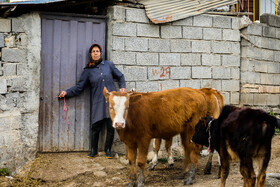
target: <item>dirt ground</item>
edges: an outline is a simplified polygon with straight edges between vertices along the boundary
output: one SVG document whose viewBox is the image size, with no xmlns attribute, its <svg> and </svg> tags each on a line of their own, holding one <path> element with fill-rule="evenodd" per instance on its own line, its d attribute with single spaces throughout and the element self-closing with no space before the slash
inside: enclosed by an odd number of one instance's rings
<svg viewBox="0 0 280 187">
<path fill-rule="evenodd" d="M 53 153 L 51 154 L 41 154 L 34 160 L 25 165 L 20 172 L 20 175 L 15 176 L 11 179 L 4 177 L 0 177 L 0 186 L 6 187 L 7 186 L 60 186 L 64 187 L 105 186 L 126 186 L 130 180 L 129 179 L 129 166 L 125 156 L 115 157 L 112 159 L 106 159 L 104 155 L 103 155 L 90 159 L 86 157 L 87 153 Z M 145 186 L 151 187 L 160 186 L 183 186 L 183 180 L 178 179 L 178 177 L 181 173 L 182 163 L 182 159 L 177 159 L 173 169 L 168 169 L 164 158 L 153 171 L 149 171 L 147 164 Z M 212 171 L 212 175 L 204 175 L 203 170 L 208 158 L 209 157 L 202 157 L 200 158 L 195 181 L 194 182 L 193 187 L 217 187 L 220 183 L 220 179 L 217 178 L 218 166 L 217 155 L 215 154 L 213 158 Z M 267 173 L 280 173 L 280 136 L 278 135 L 273 138 L 272 150 L 272 154 Z M 239 171 L 239 163 L 232 163 L 229 176 L 226 185 L 228 187 L 236 187 L 243 186 L 243 182 L 242 177 Z M 267 177 L 267 187 L 273 187 L 280 186 L 280 180 L 275 178 Z"/>
</svg>

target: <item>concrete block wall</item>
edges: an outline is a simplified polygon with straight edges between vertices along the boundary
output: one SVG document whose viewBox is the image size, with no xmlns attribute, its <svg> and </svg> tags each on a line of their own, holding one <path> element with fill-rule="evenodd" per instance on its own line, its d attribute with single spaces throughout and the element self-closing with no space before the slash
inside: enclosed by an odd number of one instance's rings
<svg viewBox="0 0 280 187">
<path fill-rule="evenodd" d="M 41 21 L 39 15 L 34 13 L 15 18 L 0 18 L 0 168 L 8 168 L 9 171 L 14 171 L 28 161 L 35 157 L 37 150 L 38 125 L 40 80 L 40 59 L 41 39 L 40 35 L 41 31 Z"/>
<path fill-rule="evenodd" d="M 119 6 L 109 7 L 107 58 L 115 63 L 124 73 L 127 81 L 128 89 L 133 87 L 142 92 L 157 91 L 173 88 L 182 87 L 191 87 L 195 88 L 208 87 L 216 88 L 224 93 L 226 104 L 239 104 L 240 78 L 240 41 L 239 18 L 233 17 L 205 15 L 195 16 L 171 23 L 156 25 L 150 22 L 147 17 L 144 9 L 138 9 Z"/>
<path fill-rule="evenodd" d="M 268 111 L 272 111 L 279 114 L 280 112 L 279 108 L 280 104 L 280 16 L 276 16 L 267 14 L 263 14 L 261 19 L 263 23 L 255 23 L 250 25 L 241 31 L 246 38 L 243 38 L 241 42 L 241 81 L 240 79 L 241 87 L 241 104 L 258 108 L 263 108 Z"/>
</svg>

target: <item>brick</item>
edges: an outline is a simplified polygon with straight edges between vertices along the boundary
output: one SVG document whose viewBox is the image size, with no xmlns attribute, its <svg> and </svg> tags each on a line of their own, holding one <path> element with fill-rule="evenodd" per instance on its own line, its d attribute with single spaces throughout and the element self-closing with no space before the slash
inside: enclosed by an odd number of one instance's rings
<svg viewBox="0 0 280 187">
<path fill-rule="evenodd" d="M 214 41 L 212 44 L 212 52 L 217 53 L 232 53 L 233 51 L 232 47 L 232 43 L 231 42 L 227 42 L 221 41 L 222 42 Z"/>
<path fill-rule="evenodd" d="M 172 25 L 181 26 L 192 26 L 193 22 L 193 17 L 189 17 L 187 18 L 173 22 L 172 21 Z"/>
<path fill-rule="evenodd" d="M 148 39 L 144 38 L 125 38 L 125 50 L 132 51 L 148 51 Z"/>
<path fill-rule="evenodd" d="M 214 16 L 213 19 L 213 27 L 224 28 L 231 28 L 232 26 L 232 21 L 231 23 L 232 19 L 230 17 L 220 16 Z"/>
<path fill-rule="evenodd" d="M 170 70 L 170 78 L 173 79 L 190 79 L 191 77 L 191 68 L 189 67 L 171 67 Z"/>
<path fill-rule="evenodd" d="M 124 68 L 124 74 L 127 82 L 128 81 L 146 81 L 147 79 L 147 68 L 145 67 L 141 67 L 132 66 Z"/>
<path fill-rule="evenodd" d="M 6 94 L 7 92 L 7 84 L 6 79 L 0 79 L 0 94 Z"/>
<path fill-rule="evenodd" d="M 124 50 L 124 38 L 114 37 L 112 37 L 112 50 Z"/>
<path fill-rule="evenodd" d="M 201 15 L 197 15 L 199 16 L 194 16 L 193 19 L 193 26 L 204 27 L 212 27 L 212 22 L 213 24 L 212 17 L 213 16 Z"/>
<path fill-rule="evenodd" d="M 189 87 L 197 89 L 201 88 L 201 81 L 199 80 L 180 80 L 180 87 Z"/>
<path fill-rule="evenodd" d="M 171 40 L 171 52 L 191 52 L 191 42 L 188 40 L 181 39 L 177 40 Z"/>
<path fill-rule="evenodd" d="M 158 80 L 169 79 L 170 77 L 170 67 L 163 66 L 161 67 L 149 67 L 148 70 L 148 79 L 151 80 Z"/>
<path fill-rule="evenodd" d="M 192 52 L 203 52 L 210 53 L 211 51 L 211 42 L 209 41 L 193 41 L 192 44 Z"/>
<path fill-rule="evenodd" d="M 240 56 L 236 55 L 222 55 L 222 64 L 223 66 L 232 67 L 239 67 L 240 65 Z M 243 61 L 242 62 L 243 64 Z"/>
<path fill-rule="evenodd" d="M 14 48 L 2 48 L 2 61 L 9 62 L 16 62 L 23 63 L 27 61 L 25 51 L 20 49 Z"/>
<path fill-rule="evenodd" d="M 170 42 L 169 40 L 159 39 L 149 39 L 149 51 L 156 52 L 170 52 Z"/>
<path fill-rule="evenodd" d="M 136 53 L 134 52 L 129 52 L 117 51 L 113 51 L 111 56 L 110 60 L 114 62 L 114 64 L 118 64 L 135 65 L 136 63 Z"/>
<path fill-rule="evenodd" d="M 222 91 L 228 91 L 232 92 L 236 91 L 240 91 L 240 85 L 239 80 L 222 80 Z"/>
<path fill-rule="evenodd" d="M 232 92 L 231 94 L 231 98 L 230 101 L 231 99 L 231 104 L 239 104 L 240 102 L 239 93 L 237 92 Z"/>
<path fill-rule="evenodd" d="M 174 26 L 164 25 L 166 26 L 161 26 L 161 37 L 164 38 L 182 38 L 182 30 L 181 26 Z"/>
<path fill-rule="evenodd" d="M 268 97 L 268 94 L 254 94 L 254 98 L 253 96 L 254 100 L 254 105 L 266 105 L 267 104 L 266 101 Z"/>
<path fill-rule="evenodd" d="M 15 32 L 24 32 L 24 28 L 23 21 L 21 18 L 12 18 L 12 31 Z"/>
<path fill-rule="evenodd" d="M 159 25 L 155 25 L 143 24 L 138 24 L 137 27 L 137 36 L 153 37 L 159 37 Z"/>
<path fill-rule="evenodd" d="M 231 69 L 229 68 L 217 67 L 213 67 L 213 79 L 230 79 L 231 77 Z"/>
<path fill-rule="evenodd" d="M 149 20 L 146 14 L 145 9 L 139 9 L 131 8 L 127 8 L 126 11 L 126 21 L 131 22 L 145 23 L 149 23 Z"/>
<path fill-rule="evenodd" d="M 201 87 L 213 88 L 219 90 L 221 90 L 222 86 L 221 88 L 221 80 L 215 80 L 212 79 L 208 80 L 202 80 Z"/>
<path fill-rule="evenodd" d="M 172 65 L 179 66 L 180 64 L 180 54 L 168 53 L 160 53 L 160 65 Z"/>
<path fill-rule="evenodd" d="M 147 92 L 160 91 L 160 86 L 158 82 L 159 81 L 156 81 L 152 82 L 154 81 L 143 82 L 137 81 L 136 84 L 136 90 L 140 92 Z"/>
<path fill-rule="evenodd" d="M 0 33 L 0 48 L 4 47 L 4 34 L 2 33 Z M 1 57 L 1 56 L 0 55 L 0 57 Z"/>
<path fill-rule="evenodd" d="M 207 67 L 192 67 L 192 78 L 211 78 L 211 73 L 212 75 L 211 68 Z"/>
<path fill-rule="evenodd" d="M 17 74 L 16 69 L 16 64 L 6 63 L 8 64 L 4 64 L 3 66 L 4 76 L 12 76 Z"/>
<path fill-rule="evenodd" d="M 240 32 L 239 30 L 223 29 L 223 40 L 230 41 L 240 41 Z"/>
<path fill-rule="evenodd" d="M 114 23 L 112 27 L 112 33 L 113 35 L 122 36 L 136 36 L 136 29 L 137 31 L 136 26 L 136 24 L 134 23 Z"/>
<path fill-rule="evenodd" d="M 211 66 L 217 66 L 221 65 L 221 57 L 220 55 L 206 54 L 202 54 L 202 65 Z"/>
<path fill-rule="evenodd" d="M 196 27 L 183 27 L 183 38 L 194 39 L 202 39 L 202 28 Z"/>
<path fill-rule="evenodd" d="M 253 94 L 249 94 L 241 93 L 240 96 L 240 104 L 247 105 L 252 105 L 250 106 L 254 105 L 254 95 Z"/>
<path fill-rule="evenodd" d="M 1 28 L 0 26 L 0 32 L 11 32 L 11 19 L 4 19 L 0 18 L 0 24 Z"/>
<path fill-rule="evenodd" d="M 108 8 L 108 12 L 110 12 L 111 18 L 113 20 L 120 21 L 124 22 L 122 21 L 125 21 L 125 8 L 122 6 L 113 6 Z"/>
<path fill-rule="evenodd" d="M 159 63 L 159 59 L 158 55 L 159 57 L 158 53 L 137 53 L 136 55 L 136 59 L 137 65 L 148 65 L 146 66 L 153 65 L 158 65 Z"/>
<path fill-rule="evenodd" d="M 203 28 L 203 39 L 208 40 L 221 40 L 222 38 L 222 31 L 221 29 L 211 28 Z"/>
<path fill-rule="evenodd" d="M 189 66 L 196 65 L 201 65 L 201 54 L 198 54 L 188 53 L 186 54 L 181 54 L 181 65 L 191 65 Z"/>
<path fill-rule="evenodd" d="M 270 37 L 275 38 L 276 36 L 276 28 L 274 27 L 264 26 L 262 27 L 263 29 L 263 36 L 268 37 Z"/>
</svg>

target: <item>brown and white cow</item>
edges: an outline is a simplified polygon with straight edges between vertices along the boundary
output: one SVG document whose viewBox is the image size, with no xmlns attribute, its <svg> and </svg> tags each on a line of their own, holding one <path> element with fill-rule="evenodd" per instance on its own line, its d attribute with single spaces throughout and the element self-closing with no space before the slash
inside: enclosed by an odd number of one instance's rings
<svg viewBox="0 0 280 187">
<path fill-rule="evenodd" d="M 189 175 L 184 182 L 186 184 L 192 184 L 195 174 L 195 168 L 197 167 L 199 155 L 202 146 L 191 142 L 191 138 L 193 135 L 195 130 L 195 126 L 201 117 L 205 117 L 207 113 L 207 103 L 205 94 L 202 91 L 190 88 L 177 88 L 158 92 L 140 93 L 139 92 L 130 94 L 128 93 L 108 92 L 106 88 L 104 88 L 104 94 L 109 104 L 109 112 L 113 123 L 113 127 L 117 130 L 120 140 L 125 143 L 128 153 L 128 158 L 130 166 L 130 175 L 131 181 L 128 186 L 135 186 L 136 178 L 136 157 L 137 159 L 137 164 L 140 169 L 140 174 L 138 178 L 138 186 L 143 186 L 145 181 L 144 170 L 146 163 L 148 150 L 151 139 L 156 138 L 160 138 L 167 139 L 177 134 L 181 134 L 182 144 L 185 152 L 184 167 L 184 172 L 188 170 Z"/>
<path fill-rule="evenodd" d="M 192 139 L 193 142 L 203 145 L 209 146 L 209 137 L 210 139 L 210 146 L 217 150 L 221 158 L 221 187 L 224 187 L 229 173 L 230 160 L 240 160 L 240 172 L 243 177 L 245 187 L 255 187 L 256 177 L 253 166 L 253 160 L 258 161 L 259 171 L 257 177 L 257 187 L 264 187 L 266 182 L 266 169 L 270 160 L 271 148 L 271 141 L 276 127 L 279 128 L 279 120 L 262 110 L 247 108 L 240 108 L 227 105 L 223 109 L 218 119 L 213 120 L 211 116 L 199 121 L 195 128 L 195 133 Z"/>
<path fill-rule="evenodd" d="M 202 89 L 198 89 L 204 93 L 205 93 L 207 104 L 207 116 L 210 116 L 214 118 L 218 118 L 218 117 L 221 112 L 222 107 L 223 109 L 224 103 L 224 98 L 220 91 L 210 88 L 200 88 Z M 153 143 L 153 148 L 154 156 L 150 164 L 149 169 L 153 170 L 158 163 L 158 154 L 162 140 L 160 139 L 156 139 Z M 174 162 L 172 154 L 171 145 L 172 147 L 172 138 L 170 138 L 165 140 L 165 146 L 166 150 L 168 153 L 168 166 L 169 168 L 173 167 Z M 214 150 L 211 150 L 208 161 L 204 170 L 204 174 L 211 174 L 212 160 Z"/>
</svg>

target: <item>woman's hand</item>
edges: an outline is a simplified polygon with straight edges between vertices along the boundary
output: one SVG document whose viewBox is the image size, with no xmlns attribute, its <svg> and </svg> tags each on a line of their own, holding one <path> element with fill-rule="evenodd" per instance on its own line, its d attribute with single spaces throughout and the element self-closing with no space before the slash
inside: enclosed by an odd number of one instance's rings
<svg viewBox="0 0 280 187">
<path fill-rule="evenodd" d="M 120 88 L 120 92 L 122 93 L 126 93 L 127 92 L 126 88 Z"/>
<path fill-rule="evenodd" d="M 66 96 L 67 94 L 67 92 L 63 90 L 63 92 L 62 90 L 58 96 L 60 98 L 62 98 Z"/>
</svg>

